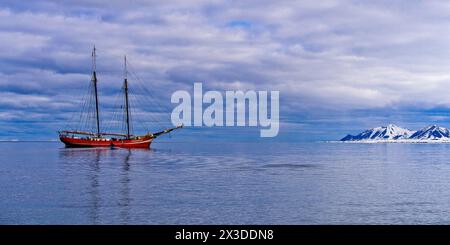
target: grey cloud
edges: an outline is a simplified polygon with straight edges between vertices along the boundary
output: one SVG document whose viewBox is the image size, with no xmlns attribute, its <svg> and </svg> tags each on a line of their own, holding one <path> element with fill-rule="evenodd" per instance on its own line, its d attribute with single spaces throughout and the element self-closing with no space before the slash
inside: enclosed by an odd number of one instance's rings
<svg viewBox="0 0 450 245">
<path fill-rule="evenodd" d="M 3 93 L 16 93 L 18 102 L 3 101 L 3 106 L 24 112 L 36 110 L 35 106 L 49 107 L 63 115 L 71 108 L 76 108 L 77 101 L 89 81 L 90 50 L 95 42 L 98 49 L 98 68 L 106 110 L 112 106 L 111 95 L 120 88 L 122 79 L 122 55 L 127 54 L 133 67 L 161 104 L 168 104 L 171 92 L 180 89 L 190 89 L 193 82 L 204 81 L 207 89 L 272 89 L 281 91 L 284 113 L 293 117 L 315 111 L 347 111 L 380 108 L 404 108 L 410 106 L 427 109 L 436 106 L 450 106 L 450 99 L 442 92 L 450 89 L 448 72 L 450 51 L 448 44 L 450 40 L 450 4 L 443 2 L 428 2 L 390 1 L 364 2 L 328 0 L 324 1 L 200 1 L 193 3 L 188 1 L 110 1 L 106 5 L 104 1 L 38 1 L 26 4 L 19 1 L 3 1 L 0 5 L 0 72 L 0 87 Z M 51 100 L 27 106 L 36 99 L 35 94 Z M 233 22 L 246 24 L 233 26 Z"/>
</svg>

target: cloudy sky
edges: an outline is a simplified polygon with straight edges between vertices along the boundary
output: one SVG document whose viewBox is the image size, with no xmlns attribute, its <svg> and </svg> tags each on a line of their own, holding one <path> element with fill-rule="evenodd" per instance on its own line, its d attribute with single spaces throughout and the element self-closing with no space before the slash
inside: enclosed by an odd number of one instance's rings
<svg viewBox="0 0 450 245">
<path fill-rule="evenodd" d="M 202 81 L 205 90 L 280 90 L 281 122 L 279 140 L 312 140 L 337 139 L 348 133 L 355 133 L 364 129 L 394 122 L 414 130 L 432 123 L 450 128 L 450 1 L 341 1 L 337 0 L 305 1 L 107 1 L 16 1 L 2 0 L 0 6 L 0 140 L 17 139 L 55 139 L 56 134 L 79 108 L 80 100 L 85 93 L 90 79 L 90 54 L 93 44 L 97 46 L 100 98 L 106 117 L 122 81 L 122 57 L 126 53 L 135 72 L 152 93 L 153 102 L 171 110 L 170 95 L 178 89 L 192 90 L 193 82 Z M 180 133 L 184 137 L 234 138 L 222 129 L 188 129 Z M 151 121 L 149 115 L 157 121 L 165 120 L 156 106 L 138 106 L 137 112 L 146 115 L 144 124 L 152 125 L 155 130 L 162 126 Z M 231 129 L 231 133 L 241 138 L 258 138 L 259 130 Z"/>
</svg>

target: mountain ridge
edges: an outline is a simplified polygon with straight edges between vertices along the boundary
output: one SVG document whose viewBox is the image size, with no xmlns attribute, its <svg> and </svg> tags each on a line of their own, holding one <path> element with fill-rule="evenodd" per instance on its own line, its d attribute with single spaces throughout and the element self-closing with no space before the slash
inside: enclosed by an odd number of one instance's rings
<svg viewBox="0 0 450 245">
<path fill-rule="evenodd" d="M 423 128 L 419 130 L 415 131 L 400 127 L 394 124 L 388 124 L 387 126 L 383 126 L 369 129 L 362 132 L 356 135 L 352 135 L 348 134 L 339 141 L 348 142 L 434 142 L 450 142 L 450 131 L 446 128 L 435 125 L 430 125 Z"/>
</svg>

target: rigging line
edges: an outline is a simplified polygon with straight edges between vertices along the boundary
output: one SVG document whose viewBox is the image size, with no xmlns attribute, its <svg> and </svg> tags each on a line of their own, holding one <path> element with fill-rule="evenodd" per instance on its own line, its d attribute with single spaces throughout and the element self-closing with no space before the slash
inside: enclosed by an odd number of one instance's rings
<svg viewBox="0 0 450 245">
<path fill-rule="evenodd" d="M 91 100 L 90 107 L 89 119 L 88 123 L 88 127 L 89 131 L 95 132 L 94 131 L 94 126 L 93 126 L 95 122 L 94 122 L 96 114 L 95 109 L 95 92 L 96 91 L 92 90 Z"/>
<path fill-rule="evenodd" d="M 85 130 L 87 131 L 91 131 L 91 121 L 93 117 L 92 113 L 93 109 L 93 90 L 93 86 L 91 86 L 91 90 L 89 99 L 88 110 L 86 115 L 86 119 Z"/>
<path fill-rule="evenodd" d="M 135 102 L 136 102 L 133 94 L 131 97 L 130 103 L 132 106 L 131 108 L 135 116 L 136 115 L 138 115 L 137 107 Z M 140 118 L 137 116 L 135 117 L 137 118 L 133 120 L 138 123 L 139 126 L 141 126 L 143 131 L 147 132 L 149 131 L 142 122 L 142 121 L 138 119 Z"/>
<path fill-rule="evenodd" d="M 119 102 L 119 98 L 116 107 L 115 105 L 113 116 L 111 123 L 111 128 L 115 128 L 117 131 L 119 127 L 118 123 L 119 121 L 119 115 L 121 114 L 120 107 L 121 109 L 121 104 Z"/>
<path fill-rule="evenodd" d="M 128 107 L 126 107 L 127 105 L 127 96 L 130 97 L 130 92 L 128 87 L 128 91 L 125 91 L 125 83 L 123 88 L 124 92 L 124 97 L 125 107 L 124 114 L 126 125 L 127 133 L 128 135 L 128 128 L 131 136 L 132 135 L 134 134 L 133 129 L 134 129 L 133 127 L 132 110 L 130 110 L 130 106 L 131 108 L 133 107 L 130 103 L 130 98 L 128 98 Z M 126 94 L 127 92 L 128 94 L 128 95 Z M 127 121 L 128 119 L 128 123 Z"/>
<path fill-rule="evenodd" d="M 146 104 L 145 101 L 143 101 L 141 96 L 135 95 L 133 92 L 133 95 L 138 103 L 146 105 L 144 104 Z M 152 112 L 148 112 L 151 113 L 148 115 L 153 118 L 151 119 L 154 120 L 156 122 L 160 121 L 155 118 L 154 117 Z M 147 112 L 149 111 L 145 110 L 145 112 Z M 134 91 L 134 90 L 135 89 L 131 90 Z M 145 103 L 142 103 L 143 102 Z"/>
<path fill-rule="evenodd" d="M 126 110 L 125 106 L 124 106 L 126 102 L 125 101 L 125 97 L 123 94 L 122 99 L 122 110 L 121 117 L 122 115 L 121 124 L 121 132 L 124 134 L 126 134 L 126 117 L 125 113 L 126 115 Z M 124 89 L 123 86 L 122 89 Z"/>
<path fill-rule="evenodd" d="M 144 102 L 144 104 L 148 104 L 152 109 L 152 112 L 160 113 L 165 112 L 167 111 L 163 110 L 162 110 L 156 107 L 152 101 L 148 100 L 149 99 L 145 96 L 141 95 L 136 95 L 140 100 Z"/>
<path fill-rule="evenodd" d="M 84 130 L 86 121 L 87 113 L 89 113 L 89 109 L 91 94 L 91 85 L 90 83 L 88 93 L 86 97 L 85 103 L 83 107 L 82 112 L 80 116 L 80 125 L 79 123 L 80 130 Z"/>
<path fill-rule="evenodd" d="M 128 115 L 130 131 L 130 134 L 134 134 L 134 119 L 135 107 L 134 103 L 132 101 L 132 94 L 130 90 L 130 88 L 128 88 L 128 107 L 129 111 Z M 124 115 L 125 117 L 127 112 L 125 108 Z M 124 95 L 125 99 L 125 104 L 126 102 L 126 98 Z"/>
<path fill-rule="evenodd" d="M 89 98 L 89 103 L 87 109 L 86 117 L 85 120 L 85 124 L 83 125 L 83 129 L 86 131 L 90 131 L 90 127 L 89 123 L 91 119 L 92 116 L 91 115 L 92 96 L 92 91 Z"/>
<path fill-rule="evenodd" d="M 123 118 L 123 97 L 121 93 L 119 97 L 118 95 L 118 104 L 116 109 L 115 116 L 114 127 L 120 132 L 122 132 L 122 128 Z"/>
<path fill-rule="evenodd" d="M 143 111 L 148 113 L 148 117 L 150 117 L 151 121 L 155 123 L 160 123 L 162 120 L 155 117 L 154 112 L 154 111 L 150 109 L 151 110 L 146 109 L 149 107 L 151 108 L 151 104 L 150 106 L 146 106 L 145 105 L 149 104 L 144 100 L 143 100 L 141 96 L 137 95 L 133 95 L 135 100 L 137 101 L 137 103 L 144 105 L 144 108 Z"/>
<path fill-rule="evenodd" d="M 87 124 L 89 131 L 90 131 L 94 132 L 91 130 L 94 128 L 92 124 L 93 124 L 95 114 L 94 110 L 94 106 L 93 103 L 95 103 L 95 97 L 94 92 L 92 92 L 91 99 L 90 109 L 89 113 L 89 117 L 88 126 Z"/>
<path fill-rule="evenodd" d="M 122 92 L 122 131 L 125 135 L 126 133 L 126 112 L 125 103 L 126 103 L 124 94 Z M 122 91 L 124 88 L 125 87 L 122 87 Z"/>
<path fill-rule="evenodd" d="M 71 114 L 70 120 L 66 122 L 64 126 L 65 128 L 69 128 L 71 129 L 73 125 L 72 125 L 75 119 L 75 116 L 78 116 L 78 113 L 72 113 Z M 82 99 L 78 104 L 77 102 L 77 112 L 79 112 L 80 109 L 82 104 L 84 101 L 84 95 L 86 94 L 83 94 Z"/>
<path fill-rule="evenodd" d="M 124 100 L 123 99 L 123 94 L 122 92 L 123 86 L 122 89 L 117 92 L 115 97 L 115 101 L 113 109 L 113 116 L 112 121 L 111 123 L 112 127 L 116 128 L 119 130 L 121 130 L 121 125 L 119 124 L 123 121 L 118 118 L 123 115 L 123 110 L 122 112 Z"/>
<path fill-rule="evenodd" d="M 168 116 L 167 112 L 158 108 L 154 105 L 156 103 L 153 103 L 147 99 L 146 100 L 146 96 L 138 95 L 136 95 L 137 100 L 141 103 L 148 106 L 145 106 L 145 111 L 149 113 L 149 116 L 152 122 L 156 123 L 158 125 L 163 125 L 170 121 L 170 116 Z"/>
<path fill-rule="evenodd" d="M 95 101 L 95 97 L 94 84 L 92 87 L 91 93 L 89 106 L 89 110 L 87 115 L 86 128 L 87 129 L 86 131 L 94 132 L 94 130 L 96 122 Z"/>
<path fill-rule="evenodd" d="M 124 107 L 123 109 L 124 102 L 124 98 L 122 92 L 122 86 L 120 90 L 119 103 L 117 117 L 117 128 L 121 134 L 122 132 L 123 134 L 123 113 Z"/>
<path fill-rule="evenodd" d="M 149 112 L 145 110 L 144 112 L 147 112 L 148 117 L 150 117 L 152 123 L 153 122 L 157 124 L 157 126 L 161 127 L 161 125 L 163 125 L 160 120 L 153 115 L 154 114 L 153 112 Z M 137 101 L 138 103 L 142 103 L 141 97 L 136 95 L 133 92 L 132 95 L 133 99 Z"/>
<path fill-rule="evenodd" d="M 82 131 L 89 131 L 88 127 L 88 123 L 90 119 L 91 115 L 90 116 L 91 111 L 92 95 L 91 86 L 90 88 L 89 95 L 87 103 L 86 111 L 83 115 L 82 123 L 81 128 Z"/>
<path fill-rule="evenodd" d="M 145 83 L 143 81 L 137 73 L 134 68 L 133 64 L 131 64 L 128 60 L 127 64 L 128 63 L 129 70 L 132 72 L 128 73 L 135 77 L 138 82 L 138 83 L 142 83 L 140 84 L 144 91 L 149 94 L 151 99 L 153 99 L 151 95 L 152 95 L 152 91 L 151 93 L 143 84 Z M 159 107 L 165 109 L 169 109 L 166 111 L 170 111 L 170 109 L 166 106 L 162 106 L 156 99 L 155 102 Z"/>
<path fill-rule="evenodd" d="M 111 113 L 111 116 L 107 122 L 104 127 L 106 132 L 109 131 L 113 131 L 114 127 L 114 123 L 116 118 L 117 110 L 117 109 L 119 106 L 119 93 L 116 93 L 114 97 L 114 101 L 113 106 L 111 110 L 108 110 L 109 113 Z"/>
<path fill-rule="evenodd" d="M 154 112 L 161 114 L 161 112 L 165 112 L 166 111 L 161 108 L 161 105 L 159 109 L 155 104 L 159 104 L 154 101 L 148 99 L 152 97 L 142 95 L 138 93 L 136 93 L 136 98 L 139 98 L 140 103 L 145 104 L 143 105 L 147 104 L 152 108 L 157 109 L 151 111 Z M 140 83 L 136 83 L 138 90 L 140 86 L 140 91 L 145 91 L 146 89 Z M 154 120 L 155 122 L 159 122 L 160 120 L 158 119 Z M 168 119 L 168 118 L 164 120 L 164 121 Z"/>
<path fill-rule="evenodd" d="M 142 125 L 142 121 L 141 121 L 139 116 L 138 107 L 136 103 L 136 99 L 134 94 L 129 94 L 131 95 L 130 98 L 129 102 L 131 106 L 132 114 L 134 114 L 134 120 L 132 121 L 139 123 L 139 125 Z M 145 127 L 142 128 L 145 130 Z"/>
<path fill-rule="evenodd" d="M 131 136 L 134 133 L 133 130 L 134 129 L 133 124 L 133 120 L 132 118 L 134 117 L 130 114 L 132 114 L 130 108 L 130 104 L 129 104 L 128 111 L 128 121 L 127 128 L 129 128 Z M 127 119 L 127 113 L 126 109 L 125 112 L 125 119 Z M 129 103 L 129 100 L 128 102 Z"/>
<path fill-rule="evenodd" d="M 127 134 L 127 126 L 126 119 L 126 115 L 125 96 L 124 97 L 123 116 L 123 130 L 124 134 Z"/>
<path fill-rule="evenodd" d="M 147 101 L 155 108 L 160 111 L 170 111 L 167 106 L 164 106 L 159 103 L 158 99 L 154 98 L 154 96 L 152 96 L 152 93 L 137 79 L 138 82 L 136 84 L 138 88 L 144 92 L 144 95 L 141 96 Z"/>
<path fill-rule="evenodd" d="M 86 89 L 84 96 L 83 94 L 82 107 L 79 109 L 81 109 L 80 114 L 79 123 L 81 123 L 81 121 L 85 108 L 86 110 L 87 102 L 87 97 L 89 96 L 90 88 L 90 82 L 87 87 L 87 91 Z"/>
<path fill-rule="evenodd" d="M 81 109 L 79 121 L 76 128 L 82 129 L 85 116 L 85 113 L 87 113 L 88 109 L 90 94 L 90 89 L 91 85 L 89 83 L 88 89 L 86 95 L 84 99 L 83 107 Z"/>
<path fill-rule="evenodd" d="M 89 93 L 89 86 L 91 85 L 88 85 L 86 90 L 83 91 L 85 91 L 82 96 L 82 100 L 78 103 L 78 108 L 77 113 L 73 113 L 71 119 L 66 123 L 66 127 L 72 129 L 77 128 L 77 124 L 79 126 L 83 112 L 84 107 L 85 109 L 87 96 Z M 75 124 L 75 116 L 78 116 L 78 120 Z"/>
<path fill-rule="evenodd" d="M 170 112 L 170 110 L 167 110 L 163 108 L 162 107 L 159 103 L 150 96 L 148 96 L 146 95 L 150 93 L 148 91 L 145 95 L 141 95 L 137 97 L 145 104 L 148 104 L 148 107 L 153 109 L 150 110 L 150 111 L 155 114 L 155 113 L 158 114 L 162 115 L 167 116 L 166 112 Z M 138 83 L 138 90 L 140 86 L 140 90 L 147 90 L 142 85 Z M 171 117 L 168 117 L 163 120 L 169 119 Z"/>
<path fill-rule="evenodd" d="M 117 110 L 118 106 L 115 106 L 110 121 L 108 128 L 109 131 L 112 132 L 117 130 L 117 126 L 118 116 Z"/>
</svg>

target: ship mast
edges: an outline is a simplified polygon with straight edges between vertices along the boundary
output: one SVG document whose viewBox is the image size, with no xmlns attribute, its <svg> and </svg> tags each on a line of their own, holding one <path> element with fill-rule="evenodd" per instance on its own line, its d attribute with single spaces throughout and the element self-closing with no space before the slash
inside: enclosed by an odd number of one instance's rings
<svg viewBox="0 0 450 245">
<path fill-rule="evenodd" d="M 96 117 L 97 133 L 97 137 L 100 137 L 100 130 L 99 111 L 98 95 L 97 86 L 96 67 L 96 51 L 95 44 L 93 49 L 92 56 L 92 72 L 93 70 L 92 80 L 94 87 L 95 98 L 96 108 Z"/>
<path fill-rule="evenodd" d="M 124 56 L 124 84 L 125 102 L 126 117 L 127 133 L 127 139 L 131 138 L 130 137 L 130 126 L 129 107 L 128 90 L 127 73 L 127 65 L 126 56 Z"/>
</svg>

